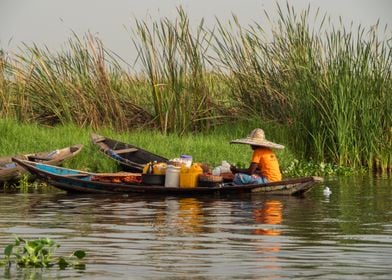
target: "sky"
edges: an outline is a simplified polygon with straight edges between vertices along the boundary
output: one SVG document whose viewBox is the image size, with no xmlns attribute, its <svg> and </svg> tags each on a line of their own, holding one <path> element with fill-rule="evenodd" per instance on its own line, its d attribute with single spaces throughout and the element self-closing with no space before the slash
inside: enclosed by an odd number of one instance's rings
<svg viewBox="0 0 392 280">
<path fill-rule="evenodd" d="M 238 17 L 241 23 L 246 24 L 256 21 L 263 25 L 267 23 L 264 13 L 265 9 L 272 17 L 276 11 L 276 2 L 285 5 L 287 0 L 162 0 L 0 0 L 0 48 L 10 53 L 14 52 L 25 43 L 29 45 L 34 43 L 40 46 L 46 46 L 50 49 L 57 50 L 72 37 L 73 32 L 80 36 L 90 32 L 98 36 L 103 42 L 105 46 L 127 60 L 133 59 L 134 48 L 130 37 L 135 18 L 141 20 L 149 20 L 164 17 L 174 18 L 177 13 L 175 8 L 182 6 L 189 16 L 191 23 L 196 25 L 203 17 L 207 26 L 214 26 L 216 17 L 222 21 L 230 19 L 232 12 Z M 392 24 L 392 0 L 292 0 L 288 2 L 297 10 L 305 9 L 308 5 L 315 10 L 319 7 L 322 14 L 326 13 L 332 20 L 337 21 L 340 15 L 346 23 L 352 22 L 356 25 L 373 26 L 379 18 L 382 27 L 388 25 L 388 33 Z"/>
</svg>

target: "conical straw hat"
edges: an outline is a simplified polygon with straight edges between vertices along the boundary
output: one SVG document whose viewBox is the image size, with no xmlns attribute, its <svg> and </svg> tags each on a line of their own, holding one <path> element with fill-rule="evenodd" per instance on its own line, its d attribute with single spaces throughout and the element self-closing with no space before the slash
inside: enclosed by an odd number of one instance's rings
<svg viewBox="0 0 392 280">
<path fill-rule="evenodd" d="M 238 139 L 230 141 L 230 143 L 239 144 L 247 144 L 257 146 L 267 147 L 271 148 L 280 149 L 284 149 L 284 146 L 267 140 L 265 137 L 265 134 L 263 130 L 259 128 L 256 128 L 245 138 Z"/>
</svg>

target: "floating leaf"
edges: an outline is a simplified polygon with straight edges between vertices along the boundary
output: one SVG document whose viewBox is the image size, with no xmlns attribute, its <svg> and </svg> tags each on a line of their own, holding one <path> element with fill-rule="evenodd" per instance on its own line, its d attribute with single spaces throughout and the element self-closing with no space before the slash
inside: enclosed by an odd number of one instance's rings
<svg viewBox="0 0 392 280">
<path fill-rule="evenodd" d="M 6 246 L 4 250 L 4 254 L 6 257 L 10 257 L 11 254 L 13 250 L 13 246 L 14 245 L 10 244 Z"/>
<path fill-rule="evenodd" d="M 81 250 L 78 250 L 74 252 L 73 255 L 77 257 L 79 259 L 83 259 L 86 255 L 85 251 Z"/>
<path fill-rule="evenodd" d="M 86 266 L 84 263 L 76 263 L 72 265 L 74 266 L 73 267 L 76 269 L 84 270 Z"/>
<path fill-rule="evenodd" d="M 64 269 L 70 264 L 62 257 L 60 257 L 58 261 L 58 266 L 59 264 L 60 269 Z"/>
</svg>

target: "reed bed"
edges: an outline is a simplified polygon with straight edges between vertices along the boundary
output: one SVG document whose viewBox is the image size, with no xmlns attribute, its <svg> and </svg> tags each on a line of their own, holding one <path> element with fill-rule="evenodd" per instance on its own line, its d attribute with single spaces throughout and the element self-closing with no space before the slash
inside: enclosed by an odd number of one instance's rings
<svg viewBox="0 0 392 280">
<path fill-rule="evenodd" d="M 144 74 L 147 78 L 150 86 L 149 92 L 151 97 L 152 111 L 158 128 L 164 133 L 173 132 L 181 135 L 190 131 L 197 131 L 209 128 L 215 119 L 222 117 L 222 107 L 218 106 L 219 99 L 214 93 L 214 86 L 217 81 L 214 74 L 207 72 L 207 53 L 210 46 L 211 33 L 205 30 L 201 20 L 195 31 L 191 29 L 188 17 L 182 8 L 178 8 L 178 19 L 172 20 L 167 18 L 151 22 L 136 20 L 136 37 L 134 41 Z"/>
<path fill-rule="evenodd" d="M 322 17 L 318 29 L 310 28 L 309 23 L 310 9 L 297 13 L 288 6 L 285 12 L 278 6 L 279 19 L 274 24 L 272 41 L 265 40 L 263 29 L 257 23 L 244 29 L 235 17 L 231 22 L 229 30 L 220 23 L 216 37 L 216 51 L 219 56 L 219 61 L 231 75 L 231 92 L 237 99 L 244 114 L 258 115 L 262 120 L 271 120 L 285 125 L 291 136 L 287 139 L 291 148 L 296 150 L 304 156 L 320 162 L 325 161 L 355 167 L 366 166 L 383 171 L 391 169 L 391 129 L 392 125 L 391 88 L 391 67 L 392 57 L 390 39 L 380 40 L 377 31 L 377 25 L 368 30 L 360 26 L 356 31 L 348 30 L 342 24 L 338 30 L 334 28 L 326 16 Z"/>
<path fill-rule="evenodd" d="M 244 27 L 235 16 L 228 22 L 218 21 L 214 29 L 207 29 L 202 19 L 196 27 L 191 27 L 186 13 L 179 7 L 177 19 L 162 18 L 156 21 L 136 21 L 132 41 L 138 53 L 136 64 L 142 71 L 132 74 L 123 70 L 116 55 L 107 50 L 99 39 L 88 34 L 82 40 L 76 36 L 68 41 L 64 49 L 57 53 L 35 46 L 25 46 L 19 55 L 11 57 L 4 53 L 0 54 L 0 117 L 52 125 L 72 123 L 81 126 L 97 128 L 108 127 L 118 130 L 129 130 L 142 126 L 156 129 L 165 135 L 172 133 L 182 136 L 190 132 L 214 132 L 214 127 L 237 120 L 256 120 L 258 127 L 277 127 L 278 132 L 271 131 L 272 140 L 283 143 L 300 158 L 310 159 L 315 162 L 330 162 L 341 166 L 366 167 L 384 172 L 392 169 L 392 107 L 390 95 L 392 90 L 391 73 L 392 60 L 391 35 L 384 30 L 385 37 L 380 39 L 380 27 L 376 25 L 369 28 L 338 25 L 333 25 L 328 17 L 315 12 L 313 22 L 313 12 L 309 9 L 298 12 L 288 5 L 283 8 L 277 5 L 278 18 L 271 20 L 272 36 L 256 22 Z"/>
<path fill-rule="evenodd" d="M 55 53 L 37 46 L 24 46 L 23 52 L 17 55 L 2 73 L 7 72 L 10 77 L 8 81 L 11 89 L 3 94 L 9 98 L 8 107 L 13 106 L 13 111 L 7 110 L 1 112 L 2 117 L 13 117 L 21 121 L 35 121 L 49 125 L 73 123 L 83 126 L 99 127 L 104 126 L 110 126 L 120 129 L 130 128 L 134 119 L 142 118 L 144 121 L 148 121 L 150 117 L 148 113 L 136 104 L 129 91 L 137 82 L 119 68 L 117 63 L 110 63 L 111 68 L 107 65 L 111 58 L 105 50 L 101 41 L 88 33 L 83 40 L 75 36 L 67 42 L 65 50 Z"/>
</svg>

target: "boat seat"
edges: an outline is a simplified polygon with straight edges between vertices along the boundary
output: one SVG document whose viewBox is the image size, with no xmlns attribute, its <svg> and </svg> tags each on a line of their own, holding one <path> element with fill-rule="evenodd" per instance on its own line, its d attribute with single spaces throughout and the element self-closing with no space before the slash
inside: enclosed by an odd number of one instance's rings
<svg viewBox="0 0 392 280">
<path fill-rule="evenodd" d="M 107 139 L 104 137 L 98 137 L 93 140 L 97 143 L 105 141 Z"/>
<path fill-rule="evenodd" d="M 52 159 L 51 157 L 45 157 L 41 156 L 29 155 L 28 158 L 28 160 L 32 161 L 39 160 L 44 161 L 48 161 Z"/>
<path fill-rule="evenodd" d="M 112 150 L 117 154 L 130 153 L 138 151 L 138 149 L 136 148 L 125 148 L 127 149 Z"/>
</svg>

